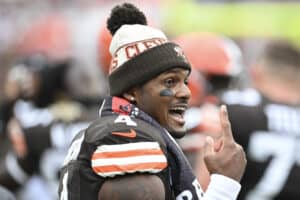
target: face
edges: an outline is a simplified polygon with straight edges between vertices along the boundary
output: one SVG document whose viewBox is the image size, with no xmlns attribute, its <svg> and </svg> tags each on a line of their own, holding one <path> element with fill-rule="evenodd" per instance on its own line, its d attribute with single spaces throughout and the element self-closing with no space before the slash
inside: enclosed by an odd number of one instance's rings
<svg viewBox="0 0 300 200">
<path fill-rule="evenodd" d="M 14 98 L 20 98 L 29 99 L 34 97 L 37 93 L 39 89 L 40 81 L 38 77 L 37 73 L 36 73 L 21 65 L 20 66 L 16 66 L 14 67 L 9 71 L 5 85 L 6 93 L 10 96 L 11 93 Z"/>
<path fill-rule="evenodd" d="M 183 117 L 188 105 L 188 101 L 191 94 L 189 89 L 187 85 L 187 81 L 189 74 L 187 70 L 180 68 L 175 68 L 161 74 L 148 82 L 141 87 L 136 89 L 133 93 L 138 107 L 158 121 L 159 123 L 171 133 L 173 137 L 178 138 L 183 137 L 186 131 L 184 127 L 185 121 Z"/>
<path fill-rule="evenodd" d="M 33 72 L 32 71 L 30 77 L 28 77 L 28 81 L 26 82 L 22 85 L 23 97 L 26 99 L 30 99 L 35 97 L 39 91 L 40 85 L 41 84 L 40 82 L 39 75 Z"/>
</svg>

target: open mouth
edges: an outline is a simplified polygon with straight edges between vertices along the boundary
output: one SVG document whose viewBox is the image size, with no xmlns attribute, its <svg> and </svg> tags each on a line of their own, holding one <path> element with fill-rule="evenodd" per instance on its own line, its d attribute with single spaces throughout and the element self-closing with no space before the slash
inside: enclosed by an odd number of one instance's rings
<svg viewBox="0 0 300 200">
<path fill-rule="evenodd" d="M 169 109 L 169 113 L 170 115 L 173 119 L 174 120 L 181 125 L 184 125 L 185 121 L 184 118 L 184 114 L 187 109 L 187 105 L 183 104 L 181 105 L 176 105 L 172 107 Z"/>
</svg>

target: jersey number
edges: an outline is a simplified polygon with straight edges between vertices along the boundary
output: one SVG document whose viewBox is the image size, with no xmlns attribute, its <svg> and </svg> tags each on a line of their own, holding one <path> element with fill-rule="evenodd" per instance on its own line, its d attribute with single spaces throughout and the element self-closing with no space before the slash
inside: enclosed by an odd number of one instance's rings
<svg viewBox="0 0 300 200">
<path fill-rule="evenodd" d="M 130 116 L 126 115 L 120 115 L 115 119 L 114 123 L 124 123 L 128 126 L 137 126 L 136 122 L 133 121 Z"/>
<path fill-rule="evenodd" d="M 247 200 L 262 199 L 266 200 L 271 199 L 280 193 L 286 182 L 288 178 L 291 169 L 296 162 L 300 165 L 300 156 L 297 160 L 296 150 L 297 144 L 300 145 L 295 138 L 286 136 L 273 134 L 269 132 L 255 132 L 251 138 L 249 144 L 249 154 L 250 158 L 256 161 L 261 162 L 267 161 L 272 155 L 272 159 L 266 169 L 264 174 L 257 184 L 248 194 L 246 198 Z"/>
</svg>

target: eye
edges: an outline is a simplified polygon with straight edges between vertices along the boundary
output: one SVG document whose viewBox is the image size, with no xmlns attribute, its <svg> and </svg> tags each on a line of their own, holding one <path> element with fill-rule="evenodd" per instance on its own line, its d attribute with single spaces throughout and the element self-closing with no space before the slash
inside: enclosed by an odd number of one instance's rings
<svg viewBox="0 0 300 200">
<path fill-rule="evenodd" d="M 174 78 L 169 78 L 165 80 L 164 83 L 166 87 L 170 88 L 174 86 L 175 84 L 176 83 Z"/>
</svg>

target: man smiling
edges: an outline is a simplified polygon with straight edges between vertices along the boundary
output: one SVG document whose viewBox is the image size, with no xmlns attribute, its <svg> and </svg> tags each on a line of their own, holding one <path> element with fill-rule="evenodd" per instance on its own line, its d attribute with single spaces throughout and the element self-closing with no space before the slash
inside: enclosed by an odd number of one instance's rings
<svg viewBox="0 0 300 200">
<path fill-rule="evenodd" d="M 190 91 L 187 85 L 191 67 L 179 46 L 168 41 L 164 33 L 148 26 L 144 14 L 131 4 L 126 3 L 113 9 L 107 22 L 107 26 L 113 36 L 110 46 L 112 60 L 109 77 L 110 92 L 111 96 L 104 100 L 99 111 L 100 118 L 91 124 L 89 128 L 80 132 L 75 138 L 70 148 L 62 169 L 59 193 L 61 199 L 77 200 L 82 199 L 99 199 L 103 200 L 136 199 L 140 200 L 147 199 L 180 199 L 235 199 L 240 189 L 239 182 L 242 176 L 246 162 L 243 150 L 233 139 L 225 107 L 222 107 L 220 114 L 223 131 L 223 139 L 221 144 L 215 147 L 212 138 L 208 137 L 206 142 L 205 157 L 208 168 L 212 175 L 210 185 L 205 194 L 201 188 L 182 152 L 173 138 L 183 137 L 186 131 L 184 127 L 185 121 L 183 117 L 190 97 Z M 144 48 L 135 48 L 135 55 L 128 56 L 128 49 L 134 46 Z M 161 41 L 159 42 L 151 42 L 150 46 L 148 41 Z"/>
</svg>

